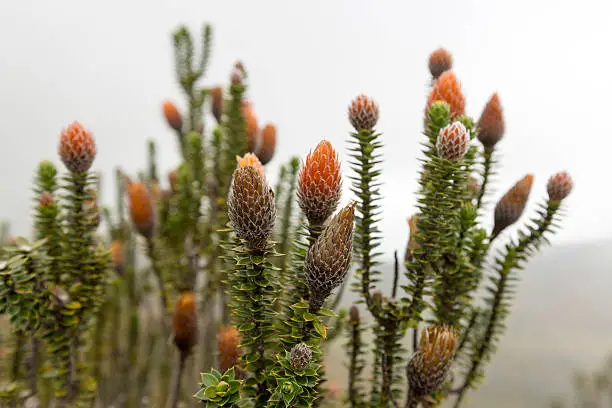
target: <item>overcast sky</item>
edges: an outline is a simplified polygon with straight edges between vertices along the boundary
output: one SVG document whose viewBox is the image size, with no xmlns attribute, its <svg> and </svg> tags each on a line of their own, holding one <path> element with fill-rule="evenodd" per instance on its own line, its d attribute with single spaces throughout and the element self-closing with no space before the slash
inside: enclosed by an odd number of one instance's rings
<svg viewBox="0 0 612 408">
<path fill-rule="evenodd" d="M 60 164 L 56 154 L 59 131 L 75 119 L 95 132 L 99 153 L 94 166 L 107 174 L 102 199 L 113 203 L 112 169 L 118 164 L 133 174 L 145 164 L 147 138 L 158 141 L 160 169 L 167 170 L 178 164 L 174 135 L 167 127 L 161 114 L 161 101 L 168 97 L 185 107 L 174 77 L 170 32 L 184 23 L 198 35 L 203 21 L 214 25 L 214 48 L 206 85 L 224 84 L 234 60 L 243 60 L 250 74 L 249 94 L 260 122 L 276 122 L 280 135 L 276 157 L 267 170 L 274 180 L 277 166 L 291 155 L 303 156 L 323 138 L 330 139 L 346 162 L 346 140 L 350 127 L 346 118 L 346 105 L 360 92 L 376 98 L 382 111 L 378 129 L 384 133 L 384 216 L 385 250 L 403 249 L 408 229 L 406 219 L 413 212 L 420 133 L 428 79 L 427 56 L 440 45 L 454 53 L 456 75 L 463 83 L 468 113 L 477 118 L 490 95 L 498 90 L 505 110 L 507 135 L 499 145 L 504 163 L 496 182 L 497 197 L 528 172 L 536 174 L 530 209 L 545 196 L 545 184 L 550 174 L 560 169 L 569 169 L 577 185 L 567 202 L 568 216 L 555 242 L 569 242 L 612 237 L 612 219 L 609 169 L 612 147 L 609 119 L 612 90 L 610 43 L 612 36 L 609 1 L 420 1 L 256 1 L 60 1 L 0 1 L 0 133 L 2 152 L 0 179 L 0 218 L 12 220 L 14 234 L 29 234 L 31 218 L 31 183 L 36 163 L 45 158 Z"/>
</svg>

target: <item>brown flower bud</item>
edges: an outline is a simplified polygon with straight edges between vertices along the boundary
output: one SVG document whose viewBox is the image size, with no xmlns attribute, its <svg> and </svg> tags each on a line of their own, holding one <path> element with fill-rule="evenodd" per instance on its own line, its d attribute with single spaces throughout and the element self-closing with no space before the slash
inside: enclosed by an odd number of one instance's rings
<svg viewBox="0 0 612 408">
<path fill-rule="evenodd" d="M 427 105 L 427 110 L 436 101 L 443 101 L 449 104 L 451 112 L 451 116 L 454 117 L 464 114 L 465 106 L 465 99 L 462 92 L 460 84 L 455 75 L 452 71 L 447 71 L 442 73 L 432 88 L 429 95 Z"/>
<path fill-rule="evenodd" d="M 533 175 L 528 174 L 514 185 L 500 200 L 496 205 L 494 219 L 494 228 L 492 233 L 492 237 L 496 236 L 507 227 L 513 224 L 519 219 L 523 212 L 527 203 L 533 181 Z"/>
<path fill-rule="evenodd" d="M 470 140 L 470 136 L 469 132 L 462 123 L 457 121 L 441 129 L 438 136 L 436 144 L 437 151 L 439 156 L 447 160 L 456 161 L 462 160 L 468 149 Z"/>
<path fill-rule="evenodd" d="M 238 163 L 238 168 L 247 166 L 251 166 L 255 168 L 261 177 L 265 179 L 265 175 L 263 166 L 258 157 L 258 156 L 252 153 L 247 153 L 241 157 L 236 155 L 236 159 Z"/>
<path fill-rule="evenodd" d="M 127 191 L 129 202 L 129 208 L 132 221 L 137 231 L 144 237 L 148 239 L 152 238 L 155 229 L 156 217 L 152 198 L 144 183 L 140 182 L 138 183 L 129 183 L 127 187 Z"/>
<path fill-rule="evenodd" d="M 379 117 L 379 108 L 376 102 L 371 97 L 361 94 L 354 99 L 349 106 L 348 113 L 349 120 L 356 131 L 365 130 L 372 130 L 377 124 Z"/>
<path fill-rule="evenodd" d="M 261 161 L 262 164 L 265 165 L 273 158 L 276 146 L 276 128 L 273 124 L 267 123 L 263 128 L 260 133 L 260 139 L 261 143 L 257 150 L 257 155 Z"/>
<path fill-rule="evenodd" d="M 232 325 L 222 325 L 217 336 L 217 340 L 219 351 L 219 368 L 222 373 L 233 367 L 237 366 L 241 353 L 239 346 L 240 340 L 238 330 Z"/>
<path fill-rule="evenodd" d="M 418 351 L 414 354 L 409 362 L 407 372 L 411 393 L 416 397 L 422 397 L 427 396 L 436 391 L 441 387 L 447 378 L 455 354 L 459 333 L 453 328 L 442 326 L 432 326 L 422 331 Z"/>
<path fill-rule="evenodd" d="M 223 106 L 223 92 L 221 87 L 215 87 L 211 89 L 211 100 L 212 98 L 211 109 L 212 113 L 217 123 L 221 123 L 222 118 Z"/>
<path fill-rule="evenodd" d="M 547 189 L 548 195 L 550 200 L 554 202 L 559 202 L 566 198 L 571 192 L 573 188 L 573 181 L 569 174 L 565 170 L 552 175 L 547 184 Z"/>
<path fill-rule="evenodd" d="M 309 249 L 306 255 L 304 270 L 310 293 L 311 310 L 317 311 L 329 295 L 345 278 L 351 261 L 354 221 L 355 201 L 338 212 Z"/>
<path fill-rule="evenodd" d="M 52 206 L 55 202 L 55 200 L 53 196 L 50 192 L 46 191 L 45 191 L 40 195 L 39 200 L 39 205 L 43 208 L 48 208 Z"/>
<path fill-rule="evenodd" d="M 276 213 L 274 194 L 267 182 L 258 172 L 256 168 L 252 166 L 239 167 L 234 172 L 228 197 L 228 212 L 230 223 L 235 233 L 244 240 L 250 249 L 258 251 L 264 250 L 268 244 L 268 239 L 274 228 Z"/>
<path fill-rule="evenodd" d="M 501 140 L 504 134 L 505 127 L 502 108 L 498 94 L 495 92 L 485 106 L 478 122 L 478 126 L 479 130 L 477 136 L 484 147 L 491 149 Z"/>
<path fill-rule="evenodd" d="M 340 198 L 342 185 L 341 168 L 337 153 L 329 142 L 325 140 L 320 142 L 312 153 L 309 153 L 300 171 L 298 179 L 298 188 L 297 195 L 299 205 L 309 222 L 310 226 L 319 226 L 323 224 L 336 209 Z"/>
<path fill-rule="evenodd" d="M 432 53 L 429 58 L 429 69 L 431 74 L 434 79 L 436 79 L 444 72 L 452 69 L 452 55 L 448 51 L 443 48 L 439 48 Z"/>
<path fill-rule="evenodd" d="M 75 173 L 82 173 L 88 171 L 93 163 L 97 152 L 95 140 L 92 133 L 84 128 L 80 123 L 75 121 L 61 132 L 59 147 L 59 155 L 62 161 L 69 171 Z"/>
<path fill-rule="evenodd" d="M 245 121 L 246 127 L 247 147 L 249 152 L 256 152 L 259 148 L 261 141 L 257 118 L 255 115 L 252 107 L 252 103 L 248 101 L 244 101 L 241 108 L 243 116 Z"/>
<path fill-rule="evenodd" d="M 182 354 L 188 354 L 192 348 L 197 342 L 198 335 L 197 328 L 196 295 L 191 291 L 180 292 L 176 305 L 173 318 L 173 336 L 175 344 Z"/>
<path fill-rule="evenodd" d="M 303 343 L 299 343 L 292 347 L 290 354 L 290 359 L 291 367 L 296 371 L 301 371 L 305 370 L 308 366 L 310 362 L 312 354 L 310 347 Z"/>
<path fill-rule="evenodd" d="M 176 193 L 178 190 L 178 169 L 174 169 L 168 173 L 168 179 L 172 193 Z"/>
<path fill-rule="evenodd" d="M 350 308 L 349 315 L 349 322 L 352 324 L 358 324 L 360 320 L 360 318 L 359 309 L 355 306 L 354 305 Z"/>
<path fill-rule="evenodd" d="M 170 127 L 177 131 L 181 131 L 183 123 L 182 117 L 175 105 L 170 101 L 167 100 L 163 102 L 162 108 L 164 116 L 167 122 Z"/>
</svg>

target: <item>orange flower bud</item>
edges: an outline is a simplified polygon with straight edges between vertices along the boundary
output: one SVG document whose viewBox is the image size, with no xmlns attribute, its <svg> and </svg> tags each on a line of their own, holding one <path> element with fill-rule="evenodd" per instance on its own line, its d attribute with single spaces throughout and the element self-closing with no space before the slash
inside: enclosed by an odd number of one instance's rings
<svg viewBox="0 0 612 408">
<path fill-rule="evenodd" d="M 257 155 L 261 161 L 262 164 L 265 165 L 273 158 L 276 146 L 276 128 L 273 124 L 267 123 L 261 131 L 260 138 L 261 143 L 257 151 Z"/>
<path fill-rule="evenodd" d="M 265 179 L 265 175 L 263 166 L 258 157 L 258 156 L 252 153 L 247 153 L 241 157 L 236 155 L 236 159 L 238 163 L 238 168 L 247 166 L 251 166 L 255 168 L 261 177 Z"/>
<path fill-rule="evenodd" d="M 496 236 L 507 227 L 513 224 L 519 219 L 523 212 L 527 203 L 533 181 L 533 175 L 528 174 L 514 185 L 500 200 L 496 205 L 494 218 L 495 222 L 492 237 Z"/>
<path fill-rule="evenodd" d="M 116 272 L 121 275 L 123 272 L 125 264 L 124 249 L 123 242 L 120 240 L 113 240 L 110 245 L 111 259 Z"/>
<path fill-rule="evenodd" d="M 448 51 L 443 48 L 439 48 L 432 53 L 429 58 L 429 69 L 433 78 L 436 79 L 444 72 L 450 70 L 452 67 L 452 55 Z"/>
<path fill-rule="evenodd" d="M 428 98 L 427 108 L 431 107 L 432 103 L 439 100 L 449 104 L 451 111 L 451 116 L 455 117 L 464 114 L 465 106 L 465 99 L 461 89 L 461 86 L 455 75 L 452 71 L 447 71 L 442 73 L 432 88 Z"/>
<path fill-rule="evenodd" d="M 349 106 L 348 113 L 349 120 L 356 131 L 365 130 L 372 130 L 376 125 L 379 118 L 379 108 L 375 101 L 371 97 L 361 94 L 354 99 Z"/>
<path fill-rule="evenodd" d="M 260 136 L 258 126 L 258 122 L 253 110 L 251 102 L 245 101 L 241 109 L 243 114 L 246 125 L 247 147 L 249 152 L 256 152 L 260 145 Z"/>
<path fill-rule="evenodd" d="M 479 133 L 478 131 L 478 138 L 486 148 L 493 148 L 503 137 L 505 127 L 502 108 L 498 94 L 494 93 L 483 110 L 483 111 L 478 122 Z"/>
<path fill-rule="evenodd" d="M 329 141 L 324 140 L 320 142 L 312 153 L 309 153 L 299 173 L 297 194 L 300 207 L 307 218 L 311 226 L 321 226 L 335 210 L 340 199 L 342 183 L 340 168 L 340 163 L 336 152 Z"/>
<path fill-rule="evenodd" d="M 565 170 L 552 175 L 547 184 L 547 189 L 548 195 L 550 200 L 554 202 L 559 202 L 566 198 L 571 192 L 573 188 L 573 181 L 569 174 Z"/>
<path fill-rule="evenodd" d="M 59 155 L 62 161 L 69 171 L 75 173 L 82 173 L 88 171 L 93 163 L 96 155 L 96 144 L 92 133 L 84 128 L 80 123 L 75 121 L 61 132 L 59 147 Z"/>
<path fill-rule="evenodd" d="M 217 336 L 217 340 L 219 351 L 219 367 L 221 372 L 224 372 L 233 367 L 237 366 L 241 353 L 239 346 L 240 340 L 238 330 L 232 325 L 222 325 Z"/>
<path fill-rule="evenodd" d="M 39 205 L 43 208 L 47 208 L 52 206 L 55 202 L 55 200 L 53 196 L 50 192 L 46 191 L 45 191 L 40 195 L 39 200 Z"/>
<path fill-rule="evenodd" d="M 469 132 L 461 122 L 455 122 L 441 129 L 438 136 L 436 146 L 439 156 L 445 159 L 455 161 L 462 160 L 469 147 L 470 137 Z"/>
<path fill-rule="evenodd" d="M 178 190 L 178 173 L 177 169 L 175 169 L 168 173 L 168 179 L 172 193 L 176 193 Z"/>
<path fill-rule="evenodd" d="M 130 214 L 134 225 L 137 231 L 144 237 L 148 239 L 152 238 L 155 227 L 155 211 L 152 198 L 144 183 L 141 182 L 137 183 L 130 183 L 127 188 L 129 203 Z"/>
<path fill-rule="evenodd" d="M 175 344 L 182 354 L 188 354 L 197 341 L 198 334 L 197 327 L 196 294 L 191 291 L 185 291 L 180 293 L 177 301 L 173 318 L 173 336 Z"/>
<path fill-rule="evenodd" d="M 220 123 L 222 118 L 223 104 L 223 92 L 221 87 L 215 87 L 211 89 L 211 100 L 212 98 L 211 109 L 212 113 L 218 123 Z"/>
<path fill-rule="evenodd" d="M 163 113 L 166 119 L 166 120 L 170 127 L 177 131 L 181 131 L 183 122 L 181 115 L 175 105 L 170 101 L 167 100 L 163 102 Z"/>
</svg>

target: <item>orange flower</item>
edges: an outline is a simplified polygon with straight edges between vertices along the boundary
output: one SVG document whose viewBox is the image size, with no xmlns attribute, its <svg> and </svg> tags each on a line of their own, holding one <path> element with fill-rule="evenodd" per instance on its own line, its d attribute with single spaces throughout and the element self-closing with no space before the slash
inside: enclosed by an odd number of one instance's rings
<svg viewBox="0 0 612 408">
<path fill-rule="evenodd" d="M 245 100 L 242 107 L 242 112 L 246 125 L 247 147 L 249 152 L 255 152 L 259 148 L 260 142 L 260 138 L 258 126 L 258 122 L 253 110 L 251 102 Z"/>
<path fill-rule="evenodd" d="M 123 242 L 120 240 L 113 240 L 110 245 L 111 259 L 116 272 L 122 275 L 125 263 L 123 248 Z"/>
<path fill-rule="evenodd" d="M 465 106 L 465 99 L 461 89 L 461 86 L 455 75 L 452 71 L 447 71 L 442 73 L 434 85 L 429 95 L 427 104 L 427 108 L 431 107 L 432 103 L 439 100 L 446 102 L 450 105 L 451 112 L 451 116 L 458 116 L 464 114 Z"/>
<path fill-rule="evenodd" d="M 496 236 L 509 226 L 513 224 L 519 219 L 523 212 L 527 203 L 532 185 L 533 181 L 533 174 L 528 174 L 514 185 L 500 200 L 496 205 L 494 217 L 494 228 L 492 233 L 492 237 Z"/>
<path fill-rule="evenodd" d="M 221 87 L 215 87 L 211 89 L 211 100 L 212 98 L 211 109 L 212 113 L 218 123 L 220 123 L 222 118 L 223 102 L 223 92 Z"/>
<path fill-rule="evenodd" d="M 559 202 L 566 198 L 571 192 L 573 188 L 573 181 L 569 174 L 565 171 L 562 171 L 555 174 L 550 178 L 547 184 L 547 190 L 550 200 L 554 202 Z"/>
<path fill-rule="evenodd" d="M 239 347 L 240 339 L 238 330 L 232 325 L 222 325 L 217 337 L 219 352 L 219 367 L 221 372 L 224 372 L 229 369 L 236 366 L 241 355 L 241 351 Z"/>
<path fill-rule="evenodd" d="M 340 163 L 336 152 L 329 141 L 323 140 L 317 146 L 313 152 L 309 153 L 299 173 L 298 186 L 298 201 L 301 208 L 312 226 L 319 226 L 323 224 L 336 209 L 340 198 L 342 183 L 340 168 Z"/>
<path fill-rule="evenodd" d="M 155 227 L 155 212 L 152 198 L 144 183 L 140 182 L 138 183 L 129 183 L 127 189 L 130 213 L 133 223 L 138 232 L 144 237 L 148 239 L 152 238 Z"/>
<path fill-rule="evenodd" d="M 364 130 L 372 130 L 376 125 L 379 118 L 379 108 L 376 102 L 371 97 L 361 94 L 354 99 L 349 106 L 348 113 L 349 120 L 356 131 Z"/>
<path fill-rule="evenodd" d="M 175 105 L 170 101 L 167 100 L 163 102 L 163 113 L 169 126 L 175 130 L 180 132 L 183 123 L 181 115 Z"/>
<path fill-rule="evenodd" d="M 95 158 L 97 150 L 94 138 L 92 133 L 84 128 L 80 123 L 75 121 L 61 132 L 59 147 L 59 155 L 62 161 L 69 171 L 76 173 L 82 173 L 89 170 Z"/>
<path fill-rule="evenodd" d="M 276 145 L 276 128 L 273 124 L 267 123 L 261 131 L 260 139 L 261 143 L 257 151 L 257 155 L 261 161 L 262 164 L 265 165 L 272 159 L 275 151 Z"/>
<path fill-rule="evenodd" d="M 252 153 L 247 153 L 241 157 L 236 155 L 236 159 L 238 163 L 238 168 L 244 167 L 246 166 L 250 166 L 254 167 L 262 178 L 265 178 L 264 170 L 263 166 L 258 157 L 258 156 Z"/>
<path fill-rule="evenodd" d="M 498 94 L 494 93 L 483 110 L 483 111 L 478 122 L 479 133 L 478 131 L 478 138 L 486 148 L 493 148 L 503 136 L 505 127 L 503 116 L 502 108 Z"/>
<path fill-rule="evenodd" d="M 173 319 L 173 333 L 174 341 L 178 349 L 184 354 L 188 353 L 197 342 L 198 333 L 197 332 L 197 322 L 196 299 L 195 293 L 191 291 L 185 291 L 180 293 L 177 301 Z"/>
<path fill-rule="evenodd" d="M 450 70 L 452 67 L 452 55 L 448 51 L 443 48 L 439 48 L 432 53 L 429 58 L 429 69 L 431 73 L 433 78 L 436 79 L 444 72 Z"/>
</svg>

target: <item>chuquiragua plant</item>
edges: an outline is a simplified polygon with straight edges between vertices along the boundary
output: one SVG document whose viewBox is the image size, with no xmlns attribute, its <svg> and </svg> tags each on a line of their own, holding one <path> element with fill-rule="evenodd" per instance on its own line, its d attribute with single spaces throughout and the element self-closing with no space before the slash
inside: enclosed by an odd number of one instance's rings
<svg viewBox="0 0 612 408">
<path fill-rule="evenodd" d="M 135 175 L 116 169 L 117 201 L 114 209 L 99 206 L 99 177 L 91 171 L 97 151 L 94 134 L 76 121 L 60 133 L 59 157 L 68 172 L 61 178 L 54 164 L 42 161 L 36 172 L 34 193 L 35 237 L 4 242 L 0 254 L 0 311 L 9 323 L 11 345 L 0 395 L 1 403 L 17 407 L 29 400 L 45 406 L 149 406 L 173 408 L 198 401 L 208 407 L 433 407 L 449 400 L 457 408 L 485 376 L 485 368 L 500 341 L 520 269 L 558 227 L 563 203 L 574 187 L 570 175 L 563 171 L 549 177 L 546 194 L 532 218 L 518 228 L 536 178 L 527 173 L 492 206 L 487 205 L 497 166 L 499 145 L 506 133 L 500 96 L 494 93 L 477 121 L 468 116 L 465 97 L 449 51 L 440 48 L 430 55 L 430 91 L 426 100 L 415 214 L 408 213 L 410 231 L 402 263 L 396 253 L 390 293 L 382 293 L 378 283 L 383 279 L 379 201 L 384 194 L 381 145 L 391 143 L 377 126 L 385 110 L 371 96 L 359 95 L 349 102 L 346 114 L 348 157 L 324 138 L 302 157 L 293 157 L 282 164 L 275 180 L 268 173 L 282 129 L 258 119 L 254 100 L 247 94 L 249 76 L 243 62 L 234 63 L 225 86 L 206 84 L 213 30 L 205 24 L 199 46 L 185 26 L 172 34 L 177 80 L 187 104 L 163 101 L 161 112 L 177 143 L 181 161 L 162 178 L 156 161 L 156 142 L 148 141 L 148 167 Z M 326 354 L 333 341 L 345 342 L 348 362 L 345 395 L 338 396 L 326 372 Z M 341 298 L 350 287 L 358 300 L 348 311 L 341 308 Z M 350 185 L 351 197 L 341 197 L 344 178 Z M 341 174 L 343 159 L 349 164 L 350 175 Z M 490 214 L 495 219 L 492 228 L 485 222 Z"/>
</svg>

